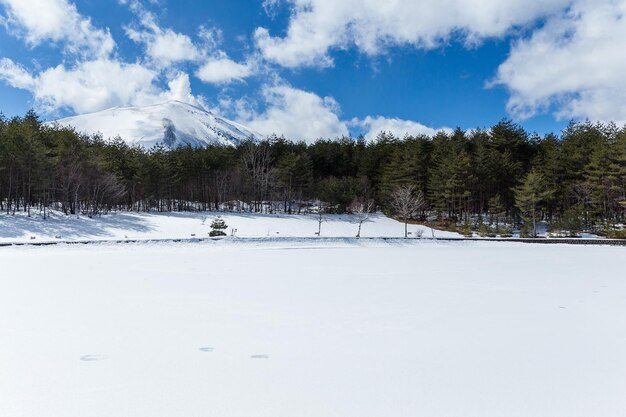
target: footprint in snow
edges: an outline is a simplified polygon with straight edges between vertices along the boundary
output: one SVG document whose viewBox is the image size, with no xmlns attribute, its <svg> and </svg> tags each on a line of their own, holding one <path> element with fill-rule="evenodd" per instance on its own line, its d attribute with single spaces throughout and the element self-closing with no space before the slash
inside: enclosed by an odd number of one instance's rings
<svg viewBox="0 0 626 417">
<path fill-rule="evenodd" d="M 200 351 L 205 352 L 213 352 L 214 350 L 214 348 L 212 347 L 203 347 L 199 348 Z"/>
<path fill-rule="evenodd" d="M 252 355 L 251 358 L 254 359 L 269 359 L 269 355 L 263 354 L 258 354 L 256 355 Z"/>
<path fill-rule="evenodd" d="M 108 356 L 106 355 L 84 355 L 80 357 L 81 362 L 82 361 L 90 362 L 93 361 L 99 361 L 108 359 Z"/>
</svg>

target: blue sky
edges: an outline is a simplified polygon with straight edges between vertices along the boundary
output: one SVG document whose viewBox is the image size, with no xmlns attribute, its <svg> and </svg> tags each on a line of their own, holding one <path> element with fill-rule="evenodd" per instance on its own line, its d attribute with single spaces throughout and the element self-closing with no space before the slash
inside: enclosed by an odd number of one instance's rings
<svg viewBox="0 0 626 417">
<path fill-rule="evenodd" d="M 376 2 L 365 0 L 269 0 L 261 1 L 77 0 L 0 0 L 0 110 L 7 116 L 19 115 L 34 107 L 46 120 L 123 105 L 146 105 L 172 99 L 190 102 L 248 125 L 263 133 L 277 133 L 295 139 L 365 134 L 370 139 L 381 129 L 397 133 L 431 133 L 439 129 L 488 127 L 503 118 L 510 118 L 536 133 L 558 132 L 571 120 L 626 121 L 625 47 L 626 43 L 626 0 L 548 0 L 533 4 L 526 1 L 452 0 L 438 5 L 426 0 Z"/>
</svg>

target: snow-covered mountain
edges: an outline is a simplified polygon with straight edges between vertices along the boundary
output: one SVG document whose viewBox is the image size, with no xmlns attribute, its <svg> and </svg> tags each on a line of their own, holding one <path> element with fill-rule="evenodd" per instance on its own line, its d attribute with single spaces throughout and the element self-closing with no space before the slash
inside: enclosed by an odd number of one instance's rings
<svg viewBox="0 0 626 417">
<path fill-rule="evenodd" d="M 230 121 L 198 107 L 178 101 L 169 101 L 164 103 L 142 107 L 116 107 L 98 112 L 65 118 L 52 122 L 64 126 L 72 126 L 79 132 L 89 134 L 101 133 L 105 139 L 119 136 L 130 145 L 139 145 L 148 149 L 159 142 L 171 148 L 182 146 L 202 147 L 212 144 L 234 145 L 249 138 L 262 139 L 263 136 L 235 122 Z"/>
</svg>

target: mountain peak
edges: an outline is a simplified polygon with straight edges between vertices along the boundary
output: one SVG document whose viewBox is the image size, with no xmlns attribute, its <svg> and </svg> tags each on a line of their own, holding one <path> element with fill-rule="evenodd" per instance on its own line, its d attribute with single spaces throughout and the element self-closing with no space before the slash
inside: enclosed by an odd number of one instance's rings
<svg viewBox="0 0 626 417">
<path fill-rule="evenodd" d="M 112 108 L 93 113 L 79 115 L 62 119 L 55 121 L 62 126 L 71 126 L 81 133 L 92 134 L 100 133 L 106 139 L 118 136 L 130 145 L 138 145 L 148 148 L 160 143 L 171 148 L 182 146 L 203 147 L 213 144 L 234 145 L 251 138 L 256 139 L 262 139 L 263 135 L 259 134 L 244 126 L 216 115 L 200 107 L 177 100 L 172 100 L 152 105 L 139 107 L 133 106 Z"/>
</svg>

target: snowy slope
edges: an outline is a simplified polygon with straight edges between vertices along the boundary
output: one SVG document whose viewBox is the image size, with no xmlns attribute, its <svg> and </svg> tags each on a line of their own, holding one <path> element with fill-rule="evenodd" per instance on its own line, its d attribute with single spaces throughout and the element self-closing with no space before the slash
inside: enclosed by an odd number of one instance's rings
<svg viewBox="0 0 626 417">
<path fill-rule="evenodd" d="M 129 239 L 159 239 L 201 237 L 208 237 L 211 221 L 219 215 L 224 219 L 228 226 L 228 235 L 235 229 L 237 237 L 314 237 L 318 229 L 318 218 L 314 215 L 278 215 L 243 213 L 217 213 L 213 212 L 199 213 L 118 213 L 95 218 L 66 216 L 58 212 L 53 212 L 51 217 L 45 220 L 38 214 L 29 218 L 23 213 L 18 213 L 14 216 L 0 213 L 0 243 L 8 243 L 54 241 Z M 361 235 L 365 237 L 402 237 L 404 232 L 404 224 L 381 214 L 376 214 L 363 224 Z M 328 215 L 322 224 L 321 237 L 355 237 L 358 228 L 353 215 Z M 426 237 L 431 237 L 433 233 L 437 237 L 461 237 L 457 234 L 443 231 L 433 231 L 425 226 L 410 225 L 409 230 L 414 237 L 419 230 Z"/>
<path fill-rule="evenodd" d="M 171 101 L 155 105 L 142 107 L 118 107 L 94 113 L 75 116 L 53 122 L 61 125 L 74 127 L 78 132 L 90 134 L 101 133 L 105 139 L 119 136 L 130 145 L 138 145 L 149 148 L 158 143 L 162 143 L 169 147 L 174 147 L 190 145 L 194 147 L 201 147 L 210 144 L 233 145 L 252 137 L 263 138 L 261 135 L 237 123 L 230 121 L 198 107 L 178 101 Z"/>
</svg>

